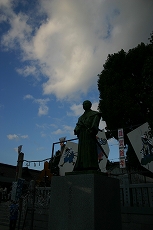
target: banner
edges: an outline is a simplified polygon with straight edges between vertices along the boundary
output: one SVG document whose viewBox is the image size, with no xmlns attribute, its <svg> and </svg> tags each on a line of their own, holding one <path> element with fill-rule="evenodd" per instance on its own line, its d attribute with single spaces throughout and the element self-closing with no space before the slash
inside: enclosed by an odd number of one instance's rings
<svg viewBox="0 0 153 230">
<path fill-rule="evenodd" d="M 126 167 L 125 158 L 120 158 L 120 168 L 125 168 Z"/>
<path fill-rule="evenodd" d="M 99 131 L 97 135 L 97 139 L 101 146 L 101 147 L 100 149 L 97 145 L 98 157 L 99 167 L 101 171 L 102 172 L 106 172 L 106 168 L 107 160 L 109 158 L 107 158 L 109 155 L 109 150 L 110 152 L 107 140 L 105 133 L 105 131 L 103 130 L 101 131 Z M 106 153 L 106 157 L 105 155 Z"/>
<path fill-rule="evenodd" d="M 125 168 L 126 166 L 125 162 L 124 147 L 124 134 L 123 129 L 118 129 L 118 135 L 119 149 L 119 154 L 120 164 L 120 168 Z"/>
<path fill-rule="evenodd" d="M 74 165 L 76 161 L 78 152 L 77 153 L 78 149 L 78 144 L 73 142 L 67 141 L 67 142 L 62 155 L 60 159 L 59 166 L 58 164 L 59 168 L 60 172 L 59 171 L 60 176 L 65 176 L 65 172 L 72 172 L 74 167 Z"/>
<path fill-rule="evenodd" d="M 143 167 L 144 167 L 150 171 L 153 172 L 153 138 L 151 132 L 151 130 L 148 123 L 147 122 L 145 123 L 129 133 L 127 135 L 137 156 L 139 161 Z"/>
</svg>

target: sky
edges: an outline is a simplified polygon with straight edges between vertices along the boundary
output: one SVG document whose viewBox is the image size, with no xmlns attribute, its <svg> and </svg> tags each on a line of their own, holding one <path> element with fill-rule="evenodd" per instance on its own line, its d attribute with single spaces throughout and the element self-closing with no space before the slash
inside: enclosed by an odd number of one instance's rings
<svg viewBox="0 0 153 230">
<path fill-rule="evenodd" d="M 153 0 L 147 0 L 57 0 L 0 0 L 0 162 L 7 164 L 16 165 L 18 156 L 17 149 L 18 145 L 23 145 L 22 152 L 24 152 L 24 160 L 31 161 L 40 161 L 51 157 L 52 143 L 58 142 L 60 137 L 64 137 L 68 140 L 76 137 L 73 133 L 74 128 L 79 116 L 83 113 L 82 104 L 84 100 L 90 100 L 92 103 L 92 109 L 97 110 L 99 99 L 99 93 L 97 85 L 98 76 L 101 72 L 109 54 L 118 53 L 122 48 L 126 51 L 137 46 L 140 42 L 148 43 L 150 34 L 153 30 Z M 109 157 L 110 161 L 117 161 L 119 156 L 118 149 L 118 143 L 113 139 L 109 141 L 110 150 Z M 28 168 L 42 170 L 43 166 L 43 162 L 38 165 L 38 163 L 31 162 Z M 99 128 L 104 129 L 106 125 L 105 121 L 101 120 Z M 27 166 L 27 162 L 24 162 L 23 166 Z M 55 148 L 60 149 L 59 144 Z"/>
</svg>

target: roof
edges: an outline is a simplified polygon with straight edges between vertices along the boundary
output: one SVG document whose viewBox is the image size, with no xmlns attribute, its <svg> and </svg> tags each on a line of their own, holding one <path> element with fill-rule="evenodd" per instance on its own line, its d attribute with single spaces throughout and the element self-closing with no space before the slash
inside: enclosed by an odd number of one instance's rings
<svg viewBox="0 0 153 230">
<path fill-rule="evenodd" d="M 7 182 L 11 183 L 11 182 L 15 181 L 16 173 L 16 166 L 0 163 L 0 181 L 3 182 Z M 41 171 L 32 169 L 30 169 L 27 167 L 23 167 L 22 170 L 22 178 L 26 180 L 26 181 L 35 180 L 37 179 Z"/>
</svg>

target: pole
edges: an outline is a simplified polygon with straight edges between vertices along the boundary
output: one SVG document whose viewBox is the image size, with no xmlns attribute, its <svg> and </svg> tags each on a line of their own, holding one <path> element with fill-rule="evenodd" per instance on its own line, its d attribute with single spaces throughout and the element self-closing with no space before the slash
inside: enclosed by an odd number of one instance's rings
<svg viewBox="0 0 153 230">
<path fill-rule="evenodd" d="M 22 177 L 22 167 L 23 163 L 24 153 L 21 152 L 22 148 L 22 145 L 21 145 L 19 146 L 18 147 L 18 157 L 16 169 L 16 176 L 15 181 L 19 180 L 17 179 L 20 178 Z"/>
<path fill-rule="evenodd" d="M 18 178 L 22 178 L 22 170 L 24 155 L 24 153 L 20 152 L 18 159 Z"/>
</svg>

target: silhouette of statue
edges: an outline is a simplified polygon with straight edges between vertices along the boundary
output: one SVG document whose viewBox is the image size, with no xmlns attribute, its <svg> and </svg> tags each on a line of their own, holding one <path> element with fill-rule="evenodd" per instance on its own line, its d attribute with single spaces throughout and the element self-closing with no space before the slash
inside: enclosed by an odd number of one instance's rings
<svg viewBox="0 0 153 230">
<path fill-rule="evenodd" d="M 76 163 L 74 167 L 73 171 L 94 170 L 100 170 L 99 168 L 98 161 L 97 146 L 96 135 L 98 132 L 99 123 L 101 118 L 101 113 L 91 110 L 92 103 L 87 100 L 83 102 L 83 109 L 86 111 L 79 118 L 75 128 L 74 130 L 74 134 L 78 136 L 79 141 L 78 146 L 78 155 Z"/>
</svg>

